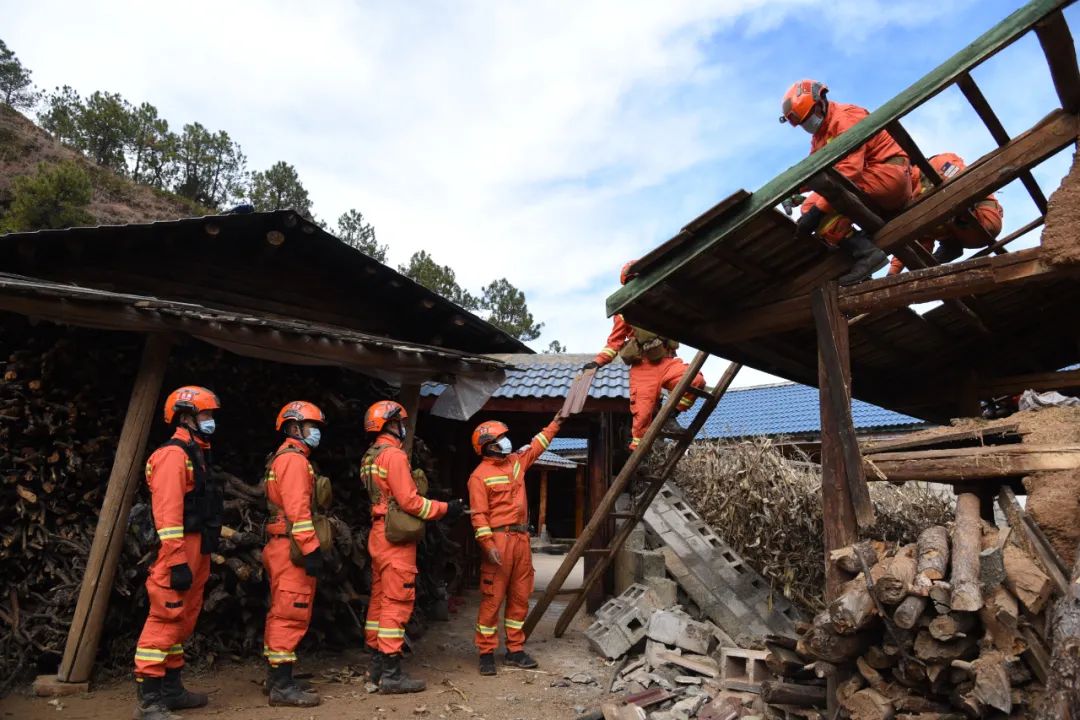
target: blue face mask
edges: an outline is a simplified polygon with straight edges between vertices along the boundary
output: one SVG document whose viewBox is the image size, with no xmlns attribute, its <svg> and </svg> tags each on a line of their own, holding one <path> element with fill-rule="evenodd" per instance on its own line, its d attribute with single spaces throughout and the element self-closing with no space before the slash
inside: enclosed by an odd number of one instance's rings
<svg viewBox="0 0 1080 720">
<path fill-rule="evenodd" d="M 309 428 L 307 435 L 303 438 L 303 442 L 311 448 L 316 448 L 319 446 L 321 439 L 321 429 L 317 427 Z"/>
<path fill-rule="evenodd" d="M 216 429 L 216 425 L 215 420 L 211 418 L 212 419 L 198 421 L 199 432 L 204 435 L 208 436 L 213 434 Z"/>
<path fill-rule="evenodd" d="M 493 444 L 493 451 L 500 455 L 509 455 L 513 448 L 511 442 L 505 435 Z"/>
</svg>

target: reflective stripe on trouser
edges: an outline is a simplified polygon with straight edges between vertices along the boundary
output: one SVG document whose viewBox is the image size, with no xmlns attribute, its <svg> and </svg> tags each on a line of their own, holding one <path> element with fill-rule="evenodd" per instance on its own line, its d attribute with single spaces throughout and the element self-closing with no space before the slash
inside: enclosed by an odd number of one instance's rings
<svg viewBox="0 0 1080 720">
<path fill-rule="evenodd" d="M 505 598 L 504 625 L 507 651 L 513 652 L 523 650 L 526 638 L 523 627 L 528 611 L 529 598 L 533 589 L 534 574 L 528 534 L 522 533 L 495 532 L 493 538 L 502 560 L 501 565 L 496 566 L 485 559 L 481 566 L 481 599 L 475 634 L 475 644 L 481 654 L 494 652 L 498 645 L 498 625 L 499 611 Z"/>
<path fill-rule="evenodd" d="M 678 357 L 668 357 L 655 364 L 645 360 L 630 367 L 630 408 L 633 416 L 631 450 L 635 449 L 652 423 L 662 389 L 673 390 L 690 366 Z M 684 409 L 693 405 L 694 397 L 688 394 L 680 400 L 679 407 Z M 694 387 L 702 388 L 706 385 L 703 375 L 699 373 L 692 383 Z"/>
<path fill-rule="evenodd" d="M 862 174 L 854 183 L 872 199 L 877 209 L 886 212 L 893 212 L 901 209 L 906 205 L 911 195 L 910 166 L 885 163 L 872 163 L 865 167 Z M 836 245 L 850 234 L 852 229 L 852 220 L 834 211 L 826 214 L 819 225 L 817 231 L 818 237 L 830 245 Z"/>
<path fill-rule="evenodd" d="M 368 645 L 385 654 L 396 654 L 401 652 L 404 643 L 405 627 L 412 613 L 415 597 L 416 563 L 416 545 L 412 543 L 400 544 L 392 543 L 385 538 L 385 520 L 377 519 L 369 532 L 368 550 L 371 558 L 372 576 L 371 596 L 365 624 L 365 637 Z"/>
<path fill-rule="evenodd" d="M 184 664 L 183 644 L 192 634 L 203 603 L 204 588 L 209 574 L 210 564 L 209 555 L 201 555 L 201 534 L 189 533 L 184 536 L 185 557 L 193 576 L 192 586 L 187 591 L 175 591 L 168 587 L 170 571 L 160 560 L 155 560 L 150 570 L 146 585 L 150 607 L 148 616 L 136 645 L 134 662 L 136 676 L 163 677 L 167 669 L 181 668 Z"/>
<path fill-rule="evenodd" d="M 295 649 L 307 631 L 311 620 L 316 586 L 316 579 L 307 575 L 304 568 L 296 566 L 290 559 L 290 541 L 284 537 L 271 537 L 263 549 L 262 558 L 270 583 L 270 598 L 264 633 L 264 655 L 271 665 L 296 661 Z"/>
</svg>

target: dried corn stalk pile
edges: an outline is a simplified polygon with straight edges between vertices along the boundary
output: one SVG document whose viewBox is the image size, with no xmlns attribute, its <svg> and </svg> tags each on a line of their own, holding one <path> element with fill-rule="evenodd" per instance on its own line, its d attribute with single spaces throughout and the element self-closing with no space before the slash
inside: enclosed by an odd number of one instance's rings
<svg viewBox="0 0 1080 720">
<path fill-rule="evenodd" d="M 684 491 L 689 501 L 716 532 L 791 601 L 811 613 L 821 610 L 824 593 L 824 548 L 819 466 L 793 461 L 783 456 L 768 437 L 737 441 L 706 441 L 693 444 L 674 471 L 673 479 Z M 870 488 L 878 520 L 871 538 L 897 543 L 913 543 L 923 528 L 947 522 L 952 518 L 951 503 L 938 494 L 910 484 L 900 487 L 874 482 Z"/>
</svg>

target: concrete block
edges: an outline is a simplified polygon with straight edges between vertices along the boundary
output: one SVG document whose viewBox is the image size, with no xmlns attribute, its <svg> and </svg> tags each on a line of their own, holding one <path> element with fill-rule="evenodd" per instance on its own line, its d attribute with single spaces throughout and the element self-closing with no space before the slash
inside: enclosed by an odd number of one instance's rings
<svg viewBox="0 0 1080 720">
<path fill-rule="evenodd" d="M 596 621 L 585 630 L 585 636 L 591 648 L 600 655 L 609 659 L 615 659 L 621 657 L 627 653 L 633 645 L 618 627 L 602 621 Z"/>
<path fill-rule="evenodd" d="M 663 610 L 652 613 L 646 635 L 653 640 L 678 647 L 688 651 L 707 655 L 713 636 L 710 624 L 693 620 L 690 616 L 680 610 Z"/>
<path fill-rule="evenodd" d="M 620 597 L 613 597 L 606 602 L 595 612 L 595 617 L 597 621 L 602 621 L 607 622 L 625 610 L 629 605 Z"/>
<path fill-rule="evenodd" d="M 745 692 L 760 693 L 760 683 L 772 677 L 765 662 L 765 658 L 768 653 L 764 651 L 729 647 L 723 647 L 721 651 L 721 678 L 724 689 Z"/>
<path fill-rule="evenodd" d="M 665 563 L 663 553 L 658 550 L 649 550 L 643 549 L 635 552 L 636 567 L 635 578 L 637 582 L 644 582 L 647 578 L 665 577 Z"/>
<path fill-rule="evenodd" d="M 621 594 L 617 597 L 628 606 L 633 605 L 641 608 L 648 613 L 662 608 L 660 600 L 650 587 L 641 583 L 636 583 L 629 587 Z"/>
<path fill-rule="evenodd" d="M 681 654 L 681 650 L 677 649 L 672 650 L 664 644 L 647 638 L 645 648 L 645 658 L 649 667 L 659 667 L 663 665 L 667 662 L 666 657 L 667 653 Z"/>
<path fill-rule="evenodd" d="M 677 603 L 678 585 L 676 582 L 665 577 L 648 577 L 642 582 L 650 589 L 657 599 L 657 604 L 660 609 L 664 609 L 669 608 Z"/>
</svg>

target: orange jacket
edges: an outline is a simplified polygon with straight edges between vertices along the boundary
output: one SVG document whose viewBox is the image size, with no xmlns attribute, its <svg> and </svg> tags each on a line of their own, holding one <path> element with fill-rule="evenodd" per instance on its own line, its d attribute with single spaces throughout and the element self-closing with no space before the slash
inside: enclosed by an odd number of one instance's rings
<svg viewBox="0 0 1080 720">
<path fill-rule="evenodd" d="M 477 539 L 485 549 L 494 545 L 492 528 L 510 525 L 525 525 L 528 520 L 528 508 L 524 476 L 528 469 L 547 448 L 560 429 L 559 423 L 552 422 L 533 438 L 527 449 L 499 458 L 485 456 L 470 476 L 468 483 L 472 521 Z"/>
<path fill-rule="evenodd" d="M 942 178 L 944 184 L 949 183 L 966 169 L 966 164 L 961 157 L 953 153 L 942 153 L 931 157 L 930 163 Z M 911 169 L 912 185 L 912 197 L 917 198 L 930 189 L 931 183 L 923 187 L 921 169 L 914 163 Z M 999 217 L 1003 217 L 1003 211 L 995 195 L 991 194 L 975 205 L 986 203 L 988 207 L 996 208 L 994 211 Z"/>
<path fill-rule="evenodd" d="M 392 496 L 398 505 L 404 512 L 424 520 L 434 520 L 442 517 L 446 514 L 448 507 L 447 503 L 426 498 L 420 495 L 412 475 L 409 461 L 399 439 L 389 434 L 378 434 L 374 444 L 386 446 L 377 455 L 371 468 L 372 476 L 379 490 L 380 498 L 379 503 L 371 505 L 373 519 L 384 518 L 388 510 L 388 499 Z"/>
<path fill-rule="evenodd" d="M 152 513 L 161 546 L 158 552 L 158 562 L 170 567 L 187 562 L 184 544 L 184 496 L 195 488 L 194 469 L 184 449 L 174 445 L 167 445 L 159 448 L 153 452 L 146 463 L 145 475 L 151 494 Z M 186 443 L 194 442 L 205 451 L 211 446 L 185 428 L 178 427 L 171 438 Z"/>
<path fill-rule="evenodd" d="M 311 511 L 315 479 L 314 469 L 308 459 L 310 448 L 297 438 L 287 437 L 278 450 L 278 455 L 272 460 L 266 481 L 266 496 L 268 501 L 282 510 L 285 516 L 276 515 L 268 519 L 266 526 L 267 532 L 272 535 L 286 535 L 286 519 L 291 525 L 291 533 L 304 555 L 320 548 L 314 528 Z"/>
<path fill-rule="evenodd" d="M 608 338 L 605 346 L 597 355 L 594 360 L 598 365 L 602 366 L 609 363 L 617 357 L 619 353 L 628 340 L 633 336 L 634 329 L 630 324 L 626 322 L 621 314 L 618 314 L 613 317 L 614 323 L 613 328 Z"/>
<path fill-rule="evenodd" d="M 887 132 L 883 130 L 874 135 L 863 145 L 855 149 L 833 167 L 853 183 L 859 178 L 867 165 L 882 163 L 891 158 L 899 156 L 907 159 L 906 154 Z M 867 110 L 859 106 L 829 101 L 825 118 L 821 126 L 811 139 L 811 155 L 821 149 L 869 115 Z M 833 209 L 824 196 L 814 193 L 812 204 L 827 213 Z"/>
</svg>

